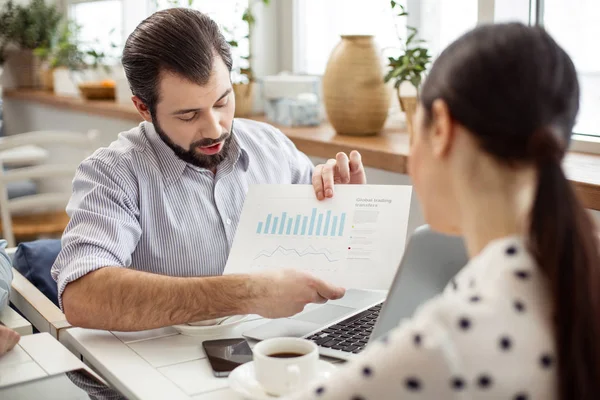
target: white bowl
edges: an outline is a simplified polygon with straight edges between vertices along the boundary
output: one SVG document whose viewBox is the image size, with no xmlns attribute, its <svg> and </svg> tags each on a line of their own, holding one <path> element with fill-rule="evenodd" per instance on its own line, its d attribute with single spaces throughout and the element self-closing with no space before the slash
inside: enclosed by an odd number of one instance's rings
<svg viewBox="0 0 600 400">
<path fill-rule="evenodd" d="M 183 335 L 192 336 L 222 335 L 226 334 L 246 319 L 248 315 L 237 315 L 235 316 L 227 317 L 210 320 L 196 322 L 192 323 L 172 326 Z"/>
<path fill-rule="evenodd" d="M 186 325 L 193 326 L 209 326 L 216 325 L 220 322 L 230 317 L 221 317 L 223 318 L 218 318 L 200 321 L 195 322 L 186 324 Z"/>
</svg>

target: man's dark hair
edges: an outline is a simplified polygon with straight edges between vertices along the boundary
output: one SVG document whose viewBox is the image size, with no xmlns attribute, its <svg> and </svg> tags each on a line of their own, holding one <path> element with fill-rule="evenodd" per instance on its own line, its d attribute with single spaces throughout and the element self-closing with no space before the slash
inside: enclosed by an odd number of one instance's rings
<svg viewBox="0 0 600 400">
<path fill-rule="evenodd" d="M 122 62 L 132 93 L 143 101 L 154 117 L 159 97 L 158 88 L 160 72 L 172 72 L 202 86 L 208 82 L 216 55 L 220 56 L 230 71 L 232 67 L 231 51 L 217 24 L 208 16 L 199 11 L 185 8 L 172 8 L 162 11 L 156 12 L 139 24 L 127 40 L 123 51 Z"/>
</svg>

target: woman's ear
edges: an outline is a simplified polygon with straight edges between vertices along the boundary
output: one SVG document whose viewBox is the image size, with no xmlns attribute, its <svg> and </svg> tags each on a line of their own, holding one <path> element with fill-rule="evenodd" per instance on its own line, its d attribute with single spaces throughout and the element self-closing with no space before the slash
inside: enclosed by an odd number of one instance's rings
<svg viewBox="0 0 600 400">
<path fill-rule="evenodd" d="M 449 111 L 449 109 L 445 101 L 441 99 L 436 99 L 432 105 L 432 123 L 431 142 L 434 156 L 439 157 L 444 157 L 449 153 L 454 137 L 453 121 Z"/>
</svg>

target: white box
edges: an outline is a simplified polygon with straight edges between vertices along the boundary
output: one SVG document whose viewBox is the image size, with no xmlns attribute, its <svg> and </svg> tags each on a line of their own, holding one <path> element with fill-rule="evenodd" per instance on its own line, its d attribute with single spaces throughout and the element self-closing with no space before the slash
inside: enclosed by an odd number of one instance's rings
<svg viewBox="0 0 600 400">
<path fill-rule="evenodd" d="M 321 81 L 319 77 L 314 76 L 296 75 L 281 74 L 279 75 L 269 76 L 262 78 L 263 90 L 263 98 L 266 99 L 295 98 L 299 95 L 305 93 L 311 93 L 316 94 L 320 102 L 321 96 Z"/>
</svg>

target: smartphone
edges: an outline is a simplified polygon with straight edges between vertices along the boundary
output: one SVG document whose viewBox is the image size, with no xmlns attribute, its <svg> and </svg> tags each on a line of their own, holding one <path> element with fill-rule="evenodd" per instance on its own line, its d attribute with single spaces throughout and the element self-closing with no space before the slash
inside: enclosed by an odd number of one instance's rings
<svg viewBox="0 0 600 400">
<path fill-rule="evenodd" d="M 240 365 L 253 360 L 252 351 L 246 340 L 242 338 L 237 338 L 233 339 L 211 340 L 203 342 L 203 347 L 212 368 L 213 374 L 217 377 L 227 377 L 230 372 Z"/>
</svg>

